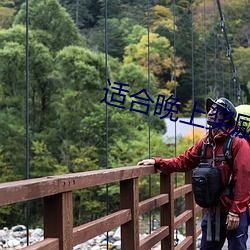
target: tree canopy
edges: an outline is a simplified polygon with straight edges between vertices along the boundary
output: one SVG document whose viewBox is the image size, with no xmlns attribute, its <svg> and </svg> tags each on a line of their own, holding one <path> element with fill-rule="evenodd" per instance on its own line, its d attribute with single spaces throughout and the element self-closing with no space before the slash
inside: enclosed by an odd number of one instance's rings
<svg viewBox="0 0 250 250">
<path fill-rule="evenodd" d="M 197 139 L 201 136 L 199 131 L 180 139 L 176 145 L 167 145 L 161 140 L 165 130 L 164 121 L 156 111 L 159 106 L 158 97 L 169 98 L 172 94 L 181 105 L 180 116 L 191 116 L 193 101 L 197 101 L 199 109 L 204 110 L 204 100 L 208 95 L 214 97 L 223 95 L 235 101 L 237 98 L 230 65 L 226 56 L 227 50 L 220 28 L 218 11 L 214 1 L 208 0 L 204 10 L 204 2 L 198 0 L 192 1 L 182 0 L 175 3 L 171 1 L 154 1 L 148 5 L 142 0 L 123 0 L 119 1 L 89 0 L 83 1 L 61 0 L 29 0 L 29 18 L 28 45 L 26 41 L 26 4 L 24 0 L 3 0 L 0 4 L 0 146 L 1 182 L 25 179 L 26 107 L 26 97 L 29 105 L 30 165 L 30 177 L 37 177 L 133 165 L 142 159 L 153 156 L 172 157 L 177 153 L 181 153 Z M 250 101 L 249 62 L 249 21 L 250 5 L 248 0 L 222 0 L 222 5 L 233 55 L 245 102 Z M 89 190 L 81 190 L 74 193 L 75 209 L 75 224 L 98 217 L 104 212 L 106 187 L 100 187 Z M 0 208 L 1 225 L 17 223 L 23 218 L 22 206 Z M 111 184 L 110 191 L 111 209 L 115 210 L 119 207 L 118 184 Z M 40 200 L 31 205 L 31 221 L 36 224 L 41 212 Z M 141 199 L 146 198 L 148 185 L 147 179 L 141 178 L 140 183 Z M 156 176 L 152 192 L 156 193 L 160 187 Z M 28 54 L 29 70 L 26 76 L 27 44 L 29 49 Z M 162 102 L 162 117 L 169 110 Z M 29 83 L 29 96 L 26 96 L 26 82 L 27 78 Z M 92 213 L 88 218 L 85 213 Z"/>
</svg>

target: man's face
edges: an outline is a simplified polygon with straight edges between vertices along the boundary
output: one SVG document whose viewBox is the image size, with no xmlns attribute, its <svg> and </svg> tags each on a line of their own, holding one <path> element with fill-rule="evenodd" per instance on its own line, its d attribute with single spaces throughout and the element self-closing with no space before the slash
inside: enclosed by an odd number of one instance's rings
<svg viewBox="0 0 250 250">
<path fill-rule="evenodd" d="M 223 120 L 224 117 L 223 114 L 219 114 L 222 113 L 223 109 L 223 108 L 215 104 L 213 104 L 210 109 L 207 115 L 207 123 L 212 126 L 214 127 L 215 125 L 220 123 L 220 124 L 224 123 L 220 120 Z"/>
</svg>

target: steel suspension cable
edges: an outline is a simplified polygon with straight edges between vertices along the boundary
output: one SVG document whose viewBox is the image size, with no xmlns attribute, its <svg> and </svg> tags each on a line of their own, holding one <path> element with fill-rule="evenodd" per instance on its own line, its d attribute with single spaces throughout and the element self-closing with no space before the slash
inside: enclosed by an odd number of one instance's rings
<svg viewBox="0 0 250 250">
<path fill-rule="evenodd" d="M 231 99 L 231 78 L 230 73 L 228 76 L 229 80 L 228 78 L 229 92 L 229 99 Z M 231 68 L 230 64 L 229 67 L 229 73 L 231 69 Z"/>
<path fill-rule="evenodd" d="M 194 18 L 193 7 L 193 0 L 191 0 L 191 27 L 192 33 L 191 31 L 192 47 L 192 63 L 191 61 L 192 67 L 191 77 L 192 81 L 192 100 L 194 106 L 195 98 L 195 94 L 194 90 L 195 92 L 194 85 L 194 31 L 193 22 Z M 194 131 L 194 125 L 193 128 L 193 145 L 194 143 L 194 134 L 195 136 Z"/>
<path fill-rule="evenodd" d="M 215 5 L 216 5 L 215 0 L 213 1 L 214 11 L 214 90 L 217 97 L 217 60 L 216 62 L 217 58 L 217 37 L 216 26 L 216 22 Z"/>
<path fill-rule="evenodd" d="M 177 1 L 173 0 L 173 24 L 174 28 L 173 33 L 173 45 L 174 49 L 173 58 L 173 74 L 172 79 L 174 82 L 174 94 L 175 98 L 177 97 L 176 84 L 176 2 Z M 177 147 L 176 149 L 177 143 L 176 138 L 177 133 L 176 128 L 176 122 L 175 125 L 175 157 L 177 153 Z"/>
<path fill-rule="evenodd" d="M 174 26 L 173 39 L 173 44 L 174 50 L 173 61 L 174 67 L 173 72 L 174 90 L 174 95 L 176 99 L 177 97 L 176 80 L 176 2 L 177 1 L 173 0 L 173 22 Z M 175 121 L 175 143 L 174 152 L 176 158 L 177 152 L 177 126 Z M 177 245 L 179 241 L 178 237 L 177 228 L 176 231 L 176 236 L 175 240 Z M 178 183 L 177 177 L 177 173 L 175 173 L 175 187 L 177 187 L 177 181 Z"/>
<path fill-rule="evenodd" d="M 224 64 L 224 60 L 222 57 L 221 62 L 221 66 L 222 82 L 222 96 L 226 95 L 225 94 L 225 77 L 224 72 L 225 74 L 224 70 L 225 70 Z M 224 41 L 223 39 L 220 43 L 219 49 L 220 47 L 220 52 L 219 54 L 221 58 L 221 55 L 224 50 L 225 44 L 224 45 Z M 222 30 L 223 26 L 223 25 L 220 21 L 220 27 Z M 220 40 L 219 38 L 218 43 Z"/>
<path fill-rule="evenodd" d="M 225 88 L 224 83 L 225 85 L 224 80 L 224 62 L 223 58 L 220 59 L 221 63 L 220 62 L 221 66 L 220 69 L 221 73 L 222 87 L 222 96 L 226 95 L 225 94 Z M 220 45 L 220 52 L 219 54 L 221 58 L 221 53 L 223 50 L 223 42 L 221 42 Z"/>
<path fill-rule="evenodd" d="M 79 0 L 76 0 L 76 25 L 79 29 Z"/>
<path fill-rule="evenodd" d="M 207 97 L 207 52 L 206 35 L 206 0 L 204 0 L 204 9 L 203 7 L 204 11 L 204 81 L 205 97 Z"/>
<path fill-rule="evenodd" d="M 26 170 L 25 179 L 29 179 L 29 0 L 26 0 L 26 44 L 25 48 L 26 64 L 26 105 L 25 103 L 26 109 L 26 121 L 25 119 L 26 127 Z M 25 210 L 26 218 L 26 226 L 27 234 L 26 232 L 27 245 L 29 245 L 29 216 L 30 206 L 30 202 L 26 202 Z"/>
<path fill-rule="evenodd" d="M 148 38 L 147 36 L 148 42 L 148 80 L 148 93 L 150 97 L 150 0 L 147 0 L 147 13 L 148 11 L 147 18 L 147 28 Z M 150 106 L 149 104 L 148 121 L 148 158 L 152 157 L 151 156 L 151 146 L 150 148 L 151 142 L 150 138 L 151 136 L 151 128 L 150 111 Z M 152 223 L 152 213 L 150 210 L 149 215 L 149 233 L 151 233 Z M 148 176 L 149 190 L 149 196 L 150 198 L 152 194 L 151 189 L 151 175 Z"/>
<path fill-rule="evenodd" d="M 104 21 L 105 28 L 104 26 L 105 31 L 105 35 L 104 39 L 105 45 L 104 43 L 105 49 L 105 72 L 106 82 L 106 86 L 107 90 L 109 88 L 107 79 L 109 79 L 108 64 L 108 25 L 107 21 L 108 17 L 108 0 L 105 0 L 105 23 Z M 108 154 L 109 140 L 108 142 L 109 135 L 108 131 L 109 123 L 108 116 L 109 112 L 108 108 L 108 104 L 106 102 L 106 122 L 105 120 L 106 126 L 106 168 L 107 170 L 109 166 L 108 157 L 109 156 Z M 109 187 L 107 183 L 106 185 L 106 215 L 108 215 L 109 209 Z M 108 250 L 108 242 L 109 244 L 108 237 L 108 231 L 107 234 L 107 244 L 106 246 Z"/>
<path fill-rule="evenodd" d="M 234 92 L 235 94 L 236 83 L 237 85 L 236 93 L 237 95 L 238 103 L 240 104 L 242 103 L 241 88 L 240 83 L 241 82 L 237 81 L 237 74 L 236 69 L 234 63 L 231 47 L 230 43 L 229 42 L 226 28 L 225 21 L 222 11 L 220 0 L 216 0 L 219 12 L 220 18 L 221 19 L 220 21 L 221 31 L 223 32 L 227 47 L 227 55 L 230 61 L 230 67 L 232 71 L 232 73 L 235 89 L 234 87 Z"/>
</svg>

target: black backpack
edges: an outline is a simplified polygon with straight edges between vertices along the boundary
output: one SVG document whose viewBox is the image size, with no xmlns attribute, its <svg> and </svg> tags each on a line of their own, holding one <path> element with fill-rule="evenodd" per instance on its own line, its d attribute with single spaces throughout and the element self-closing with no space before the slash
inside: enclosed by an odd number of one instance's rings
<svg viewBox="0 0 250 250">
<path fill-rule="evenodd" d="M 211 208 L 214 207 L 216 212 L 215 215 L 215 241 L 220 241 L 220 210 L 219 199 L 222 193 L 225 194 L 232 200 L 234 199 L 234 184 L 232 180 L 232 174 L 229 182 L 225 190 L 221 189 L 220 169 L 213 167 L 212 164 L 205 162 L 206 149 L 207 145 L 203 143 L 202 147 L 201 160 L 197 170 L 195 170 L 193 175 L 192 180 L 193 191 L 196 203 L 200 206 L 208 209 L 207 237 L 206 238 L 207 241 L 212 241 L 211 213 Z M 232 144 L 234 140 L 238 133 L 228 136 L 223 146 L 223 151 L 224 157 L 214 159 L 215 161 L 219 161 L 226 160 L 232 173 L 233 167 Z M 250 202 L 248 208 L 248 221 L 250 225 Z"/>
<path fill-rule="evenodd" d="M 210 163 L 206 162 L 206 157 L 205 159 L 206 154 L 207 144 L 203 143 L 201 157 L 201 161 L 197 169 L 193 173 L 192 179 L 192 183 L 193 191 L 196 203 L 200 206 L 204 208 L 208 208 L 215 207 L 219 203 L 219 199 L 223 190 L 222 191 L 221 184 L 221 170 L 215 167 Z M 226 160 L 232 171 L 233 161 L 231 150 L 233 141 L 235 137 L 231 135 L 227 137 L 227 138 L 223 146 L 223 151 L 224 157 L 218 157 L 213 160 L 216 161 L 221 161 Z M 227 190 L 227 194 L 231 200 L 233 198 L 233 185 L 232 180 L 228 185 Z"/>
</svg>

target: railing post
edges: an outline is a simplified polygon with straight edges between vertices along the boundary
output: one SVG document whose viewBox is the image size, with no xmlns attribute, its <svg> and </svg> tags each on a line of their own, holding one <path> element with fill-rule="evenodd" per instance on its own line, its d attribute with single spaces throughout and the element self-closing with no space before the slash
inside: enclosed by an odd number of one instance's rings
<svg viewBox="0 0 250 250">
<path fill-rule="evenodd" d="M 59 242 L 60 250 L 73 250 L 73 222 L 72 199 L 72 192 L 66 192 L 50 196 L 44 198 L 44 238 L 59 238 Z"/>
<path fill-rule="evenodd" d="M 125 180 L 120 182 L 120 203 L 121 209 L 131 209 L 131 212 L 132 220 L 126 223 L 121 226 L 121 249 L 138 250 L 139 250 L 139 197 L 138 178 L 134 178 L 134 179 Z"/>
<path fill-rule="evenodd" d="M 196 204 L 194 199 L 193 192 L 192 192 L 185 195 L 185 210 L 192 210 L 192 216 L 186 223 L 186 236 L 191 236 L 193 237 L 193 241 L 192 245 L 187 249 L 190 250 L 195 250 L 196 248 L 196 209 Z M 191 184 L 192 172 L 186 172 L 185 175 L 185 183 L 187 184 Z"/>
<path fill-rule="evenodd" d="M 169 234 L 166 238 L 161 241 L 161 249 L 164 250 L 173 250 L 174 248 L 174 181 L 173 174 L 170 174 L 166 175 L 162 173 L 160 173 L 160 193 L 163 194 L 169 194 L 169 202 L 161 207 L 160 214 L 161 212 L 161 226 L 168 226 L 169 228 Z"/>
</svg>

